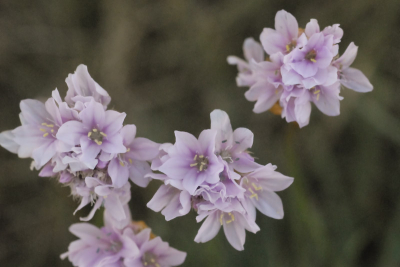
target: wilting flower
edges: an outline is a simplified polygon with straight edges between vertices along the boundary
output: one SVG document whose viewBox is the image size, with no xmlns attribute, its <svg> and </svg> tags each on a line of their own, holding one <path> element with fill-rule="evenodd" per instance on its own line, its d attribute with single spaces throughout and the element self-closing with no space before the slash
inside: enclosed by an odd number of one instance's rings
<svg viewBox="0 0 400 267">
<path fill-rule="evenodd" d="M 237 82 L 238 86 L 250 86 L 249 90 L 244 95 L 250 101 L 256 101 L 253 111 L 258 114 L 275 107 L 279 104 L 282 118 L 286 118 L 287 122 L 295 121 L 302 127 L 308 125 L 311 111 L 311 101 L 327 116 L 336 116 L 340 114 L 340 84 L 359 92 L 366 92 L 371 91 L 373 87 L 361 71 L 349 67 L 354 60 L 357 53 L 357 47 L 352 43 L 341 57 L 338 56 L 339 44 L 343 36 L 343 30 L 336 24 L 326 27 L 321 31 L 317 20 L 311 19 L 304 29 L 299 28 L 296 19 L 288 12 L 282 10 L 276 13 L 275 22 L 275 29 L 265 28 L 260 36 L 261 44 L 268 55 L 265 60 L 257 60 L 251 59 L 247 65 L 235 57 L 229 56 L 227 61 L 248 68 L 240 67 Z"/>
<path fill-rule="evenodd" d="M 180 216 L 186 215 L 192 207 L 198 214 L 196 222 L 204 221 L 195 239 L 196 242 L 206 242 L 215 237 L 222 225 L 226 236 L 232 246 L 238 250 L 243 250 L 245 241 L 245 230 L 255 233 L 260 230 L 255 221 L 255 206 L 268 216 L 275 218 L 282 218 L 283 210 L 281 200 L 274 192 L 287 188 L 292 183 L 293 179 L 274 171 L 276 167 L 271 165 L 263 166 L 256 163 L 247 150 L 253 146 L 253 134 L 249 129 L 239 128 L 233 131 L 228 115 L 223 110 L 215 110 L 210 114 L 211 120 L 211 130 L 204 130 L 198 140 L 188 133 L 176 132 L 176 141 L 175 145 L 165 144 L 160 147 L 159 156 L 153 161 L 152 168 L 164 173 L 147 174 L 152 178 L 160 180 L 164 182 L 147 205 L 151 209 L 157 212 L 161 211 L 167 221 Z M 194 174 L 204 171 L 205 166 L 208 170 L 211 159 L 217 167 L 212 173 L 216 175 L 211 181 L 208 177 L 201 179 Z M 185 179 L 192 179 L 193 188 L 185 186 Z M 190 172 L 190 168 L 197 170 Z"/>
<path fill-rule="evenodd" d="M 249 86 L 253 85 L 256 81 L 253 76 L 253 70 L 255 62 L 260 62 L 264 60 L 264 52 L 262 46 L 252 38 L 248 38 L 244 41 L 243 48 L 244 56 L 247 61 L 245 61 L 235 56 L 230 56 L 226 59 L 230 65 L 236 65 L 238 69 L 239 73 L 236 79 L 238 86 Z"/>
<path fill-rule="evenodd" d="M 95 81 L 93 79 L 88 72 L 87 66 L 80 64 L 77 68 L 74 74 L 69 74 L 65 81 L 67 82 L 68 88 L 67 94 L 65 100 L 70 106 L 78 108 L 78 109 L 83 107 L 83 103 L 90 102 L 92 99 L 97 102 L 101 104 L 106 108 L 110 102 L 111 98 L 107 92 Z"/>
</svg>

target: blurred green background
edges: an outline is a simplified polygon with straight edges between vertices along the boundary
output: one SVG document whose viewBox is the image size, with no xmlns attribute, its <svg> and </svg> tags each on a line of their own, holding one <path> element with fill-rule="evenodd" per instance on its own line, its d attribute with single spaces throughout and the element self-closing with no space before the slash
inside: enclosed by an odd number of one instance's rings
<svg viewBox="0 0 400 267">
<path fill-rule="evenodd" d="M 161 183 L 154 180 L 146 190 L 132 186 L 131 209 L 135 220 L 145 220 L 155 233 L 178 249 L 189 252 L 185 266 L 400 266 L 400 95 L 398 91 L 400 79 L 400 0 L 338 0 L 332 1 L 244 0 L 206 0 L 90 1 L 0 0 L 0 132 L 20 125 L 18 118 L 20 100 L 28 98 L 47 99 L 55 87 L 65 96 L 67 88 L 64 79 L 81 63 L 86 64 L 92 77 L 109 92 L 113 99 L 110 107 L 128 114 L 125 123 L 134 123 L 138 128 L 138 135 L 161 143 L 174 141 L 174 130 L 186 131 L 197 135 L 210 125 L 209 114 L 215 108 L 223 109 L 230 115 L 233 127 L 246 127 L 254 132 L 255 138 L 252 150 L 260 163 L 274 163 L 283 174 L 295 177 L 294 185 L 280 194 L 284 204 L 285 218 L 278 221 L 258 214 L 257 222 L 262 230 L 255 235 L 248 232 L 244 252 L 238 252 L 229 245 L 222 231 L 215 239 L 205 244 L 197 244 L 193 240 L 200 225 L 195 222 L 195 213 L 166 223 L 163 216 L 150 210 L 145 206 Z M 253 104 L 244 99 L 245 88 L 238 88 L 235 83 L 236 69 L 225 62 L 228 55 L 242 56 L 242 43 L 247 36 L 257 39 L 264 27 L 273 27 L 275 14 L 280 8 L 291 12 L 303 27 L 313 17 L 324 27 L 339 22 L 345 33 L 340 46 L 341 54 L 352 40 L 359 46 L 359 54 L 353 66 L 362 70 L 375 87 L 373 93 L 359 94 L 349 90 L 342 90 L 341 116 L 328 118 L 313 107 L 310 125 L 300 130 L 271 113 L 252 114 Z M 59 185 L 55 179 L 38 178 L 37 172 L 29 170 L 30 160 L 23 160 L 0 148 L 0 266 L 72 266 L 67 260 L 61 261 L 58 256 L 67 250 L 69 242 L 76 239 L 67 229 L 90 209 L 71 215 L 78 204 L 69 197 L 69 189 Z M 103 224 L 100 211 L 93 222 L 99 225 Z"/>
</svg>

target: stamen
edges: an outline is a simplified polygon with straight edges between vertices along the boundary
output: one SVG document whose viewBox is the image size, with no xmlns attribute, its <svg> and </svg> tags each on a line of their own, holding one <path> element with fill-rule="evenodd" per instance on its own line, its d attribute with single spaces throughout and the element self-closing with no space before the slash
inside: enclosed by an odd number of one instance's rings
<svg viewBox="0 0 400 267">
<path fill-rule="evenodd" d="M 194 160 L 196 160 L 198 155 L 196 154 L 194 158 Z"/>
<path fill-rule="evenodd" d="M 54 131 L 55 130 L 51 129 L 51 133 L 54 133 Z"/>
<path fill-rule="evenodd" d="M 47 126 L 47 123 L 43 123 L 40 125 Z"/>
<path fill-rule="evenodd" d="M 256 198 L 257 202 L 258 200 L 258 194 L 256 194 L 251 188 L 247 189 L 253 194 L 249 197 L 252 198 Z"/>
<path fill-rule="evenodd" d="M 92 134 L 92 132 L 89 132 L 88 135 L 89 138 Z"/>
<path fill-rule="evenodd" d="M 234 221 L 235 219 L 234 220 L 234 215 L 231 213 L 229 213 L 227 214 L 231 216 L 231 220 L 226 221 L 227 225 L 228 224 Z"/>
<path fill-rule="evenodd" d="M 223 216 L 223 214 L 221 214 L 220 219 L 220 224 L 223 225 L 223 220 L 222 222 Z"/>
<path fill-rule="evenodd" d="M 101 135 L 105 137 L 107 137 L 107 134 L 106 134 L 102 132 L 100 132 Z"/>
<path fill-rule="evenodd" d="M 49 134 L 50 133 L 47 133 L 43 134 L 43 137 L 47 137 Z"/>
<path fill-rule="evenodd" d="M 262 187 L 261 186 L 257 187 L 258 186 L 254 183 L 252 183 L 253 186 L 256 191 L 262 190 Z"/>
<path fill-rule="evenodd" d="M 312 58 L 309 60 L 315 63 L 318 62 L 314 59 Z"/>
<path fill-rule="evenodd" d="M 320 90 L 317 90 L 313 93 L 315 94 L 319 94 L 320 92 Z"/>
<path fill-rule="evenodd" d="M 189 167 L 193 167 L 198 165 L 198 163 L 194 163 L 189 165 L 191 166 Z"/>
<path fill-rule="evenodd" d="M 99 131 L 96 129 L 91 130 L 94 132 L 95 132 Z"/>
<path fill-rule="evenodd" d="M 95 141 L 97 145 L 102 145 L 102 141 L 94 140 Z"/>
<path fill-rule="evenodd" d="M 48 124 L 47 127 L 52 128 L 55 126 L 52 124 Z"/>
<path fill-rule="evenodd" d="M 131 151 L 130 150 L 130 148 L 127 148 L 127 152 Z"/>
<path fill-rule="evenodd" d="M 128 159 L 130 164 L 132 164 L 132 159 L 128 158 L 130 159 Z"/>
<path fill-rule="evenodd" d="M 121 161 L 120 160 L 120 165 L 123 167 L 125 167 L 125 164 Z"/>
<path fill-rule="evenodd" d="M 203 167 L 203 165 L 200 165 L 199 170 L 202 171 Z"/>
<path fill-rule="evenodd" d="M 46 130 L 41 128 L 40 127 L 40 131 L 45 132 L 46 132 Z"/>
<path fill-rule="evenodd" d="M 286 45 L 286 50 L 289 51 L 290 51 L 290 46 L 288 45 Z"/>
<path fill-rule="evenodd" d="M 199 158 L 204 158 L 204 156 L 202 155 L 200 155 Z"/>
</svg>

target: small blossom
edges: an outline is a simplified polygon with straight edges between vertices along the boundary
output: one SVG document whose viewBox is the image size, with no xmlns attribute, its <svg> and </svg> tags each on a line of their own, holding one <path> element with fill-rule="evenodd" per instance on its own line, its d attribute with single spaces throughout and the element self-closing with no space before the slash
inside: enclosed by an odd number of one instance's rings
<svg viewBox="0 0 400 267">
<path fill-rule="evenodd" d="M 219 161 L 217 157 L 214 153 L 215 149 L 215 137 L 218 132 L 211 130 L 204 130 L 197 139 L 191 134 L 183 132 L 175 131 L 176 143 L 168 151 L 169 159 L 160 166 L 159 170 L 172 179 L 178 180 L 182 180 L 182 185 L 189 193 L 193 194 L 198 186 L 204 182 L 214 183 L 219 181 L 219 173 L 223 170 L 223 166 Z"/>
<path fill-rule="evenodd" d="M 100 229 L 88 223 L 79 223 L 71 225 L 69 231 L 81 239 L 74 241 L 69 245 L 68 252 L 61 255 L 61 259 L 68 258 L 74 266 L 85 267 L 100 267 L 117 266 L 124 267 L 123 261 L 131 258 L 135 258 L 139 256 L 139 249 L 136 243 L 131 237 L 132 233 L 132 229 L 127 229 L 123 232 L 117 231 L 111 227 L 103 227 Z"/>
<path fill-rule="evenodd" d="M 96 158 L 101 151 L 112 154 L 125 153 L 126 149 L 123 143 L 122 137 L 119 132 L 122 128 L 122 124 L 126 114 L 110 110 L 104 111 L 103 106 L 92 99 L 87 105 L 87 107 L 79 113 L 79 116 L 82 121 L 69 121 L 61 126 L 57 134 L 57 138 L 70 145 L 70 149 L 75 146 L 80 145 L 82 149 L 82 162 L 87 163 L 93 166 L 90 162 L 95 162 L 97 164 Z"/>
</svg>

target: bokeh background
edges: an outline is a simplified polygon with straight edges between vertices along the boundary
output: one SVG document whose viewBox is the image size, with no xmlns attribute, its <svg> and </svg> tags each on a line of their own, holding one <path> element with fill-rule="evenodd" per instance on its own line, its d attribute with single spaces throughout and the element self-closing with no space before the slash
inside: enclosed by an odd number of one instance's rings
<svg viewBox="0 0 400 267">
<path fill-rule="evenodd" d="M 194 213 L 166 223 L 162 215 L 147 209 L 146 205 L 160 184 L 154 180 L 146 190 L 132 186 L 131 209 L 135 220 L 145 220 L 155 233 L 175 247 L 189 253 L 184 266 L 386 266 L 400 266 L 400 95 L 399 91 L 400 73 L 400 0 L 337 0 L 333 1 L 245 0 L 176 0 L 94 1 L 0 0 L 0 131 L 18 127 L 19 101 L 26 98 L 47 99 L 56 86 L 64 96 L 67 89 L 64 79 L 81 63 L 86 64 L 93 78 L 109 92 L 113 99 L 110 107 L 128 114 L 126 122 L 138 126 L 138 135 L 161 143 L 174 141 L 174 130 L 186 131 L 197 135 L 210 125 L 209 114 L 215 107 L 228 111 L 234 128 L 247 127 L 255 133 L 253 151 L 259 162 L 276 164 L 282 173 L 296 178 L 294 184 L 281 194 L 286 216 L 280 221 L 259 215 L 256 221 L 262 230 L 255 235 L 248 232 L 244 252 L 238 252 L 231 247 L 221 231 L 216 238 L 205 244 L 197 244 L 193 240 L 200 225 L 196 223 Z M 340 48 L 341 54 L 352 40 L 361 48 L 353 66 L 362 70 L 375 87 L 372 93 L 358 94 L 349 90 L 342 90 L 341 116 L 328 118 L 313 107 L 310 125 L 300 130 L 271 113 L 252 114 L 253 103 L 246 101 L 243 95 L 246 89 L 235 85 L 236 68 L 225 63 L 228 55 L 242 55 L 242 41 L 249 36 L 257 39 L 264 27 L 273 27 L 275 14 L 280 8 L 291 12 L 303 27 L 312 18 L 316 18 L 322 27 L 339 22 L 345 33 Z M 69 197 L 69 189 L 61 186 L 53 179 L 39 178 L 36 171 L 29 171 L 30 160 L 22 160 L 0 148 L 0 266 L 72 266 L 67 260 L 61 261 L 58 256 L 67 250 L 68 244 L 76 238 L 68 232 L 68 228 L 90 209 L 71 215 L 78 204 Z M 100 211 L 92 222 L 100 226 L 102 221 Z"/>
</svg>

